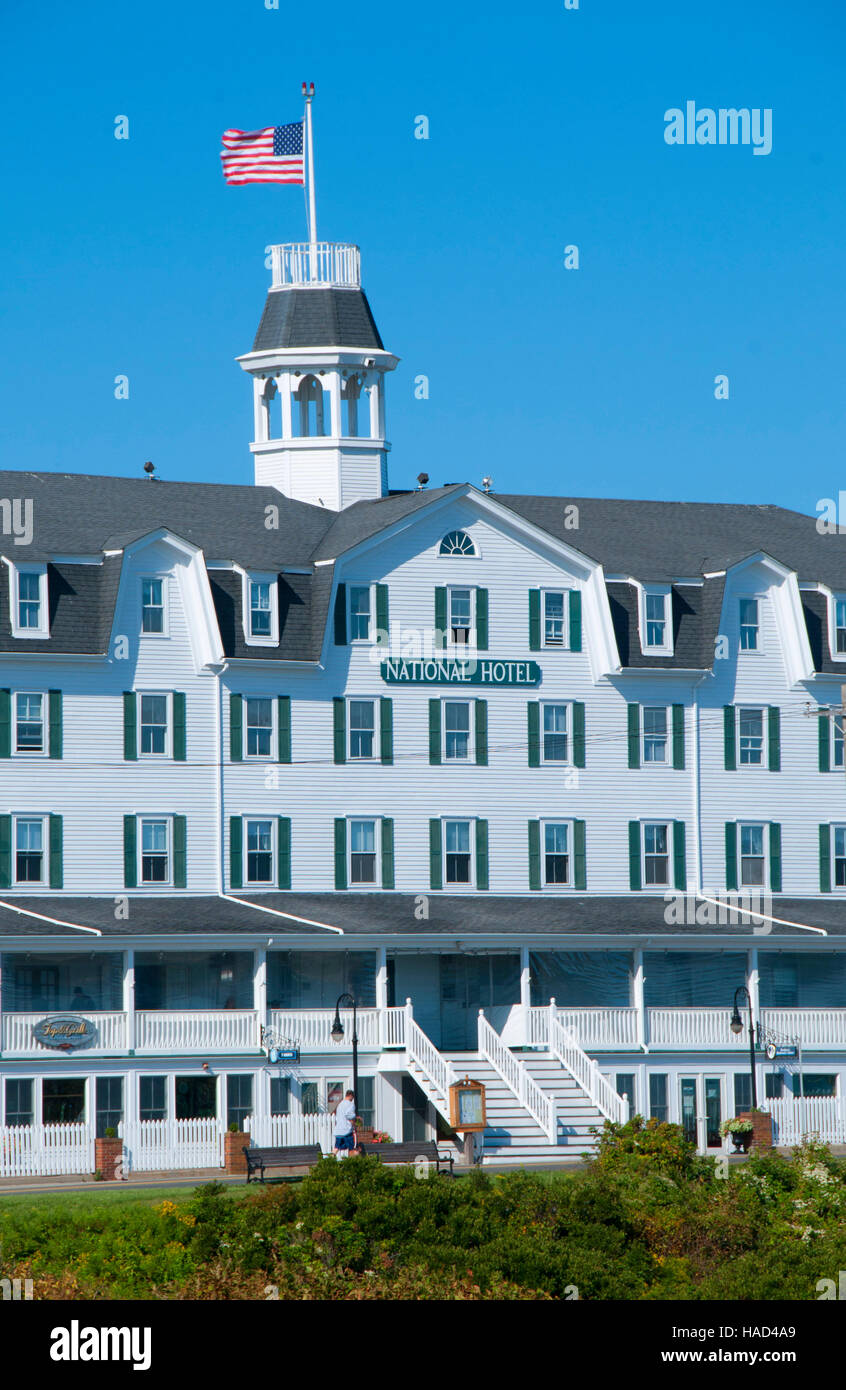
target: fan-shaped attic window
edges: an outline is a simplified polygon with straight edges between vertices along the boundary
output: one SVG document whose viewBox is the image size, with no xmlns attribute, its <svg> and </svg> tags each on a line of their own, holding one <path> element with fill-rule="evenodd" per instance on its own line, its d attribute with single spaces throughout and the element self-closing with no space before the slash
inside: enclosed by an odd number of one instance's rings
<svg viewBox="0 0 846 1390">
<path fill-rule="evenodd" d="M 465 531 L 454 530 L 447 533 L 440 542 L 439 555 L 470 556 L 475 556 L 477 552 L 473 541 Z"/>
</svg>

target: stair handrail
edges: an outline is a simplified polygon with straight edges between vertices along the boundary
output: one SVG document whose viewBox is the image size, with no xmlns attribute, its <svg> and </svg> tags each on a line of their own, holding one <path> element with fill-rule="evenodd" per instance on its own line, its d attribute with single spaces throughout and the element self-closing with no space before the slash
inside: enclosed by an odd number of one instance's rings
<svg viewBox="0 0 846 1390">
<path fill-rule="evenodd" d="M 531 1076 L 525 1065 L 503 1042 L 500 1036 L 485 1017 L 484 1011 L 480 1009 L 478 1019 L 478 1048 L 480 1053 L 544 1133 L 551 1144 L 557 1142 L 557 1119 L 555 1101 L 544 1092 Z"/>
<path fill-rule="evenodd" d="M 557 1016 L 555 1000 L 551 999 L 549 1006 L 549 1021 L 548 1044 L 549 1050 L 569 1073 L 585 1093 L 596 1108 L 610 1121 L 621 1124 L 627 1122 L 629 1107 L 628 1100 L 620 1096 L 603 1075 L 595 1062 L 581 1047 L 573 1030 L 562 1025 Z"/>
<path fill-rule="evenodd" d="M 444 1119 L 449 1120 L 449 1088 L 457 1079 L 449 1062 L 441 1054 L 413 1017 L 412 1000 L 407 998 L 405 1008 L 405 1044 L 408 1061 L 418 1067 L 435 1093 L 430 1099 Z"/>
</svg>

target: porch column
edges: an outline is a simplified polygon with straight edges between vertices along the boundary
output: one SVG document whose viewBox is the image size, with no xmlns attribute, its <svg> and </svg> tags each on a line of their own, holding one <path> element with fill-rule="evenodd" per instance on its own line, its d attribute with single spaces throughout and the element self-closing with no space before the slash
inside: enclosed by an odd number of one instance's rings
<svg viewBox="0 0 846 1390">
<path fill-rule="evenodd" d="M 291 373 L 286 371 L 279 374 L 276 378 L 277 386 L 281 404 L 281 418 L 282 438 L 287 440 L 292 438 L 293 434 L 292 419 L 292 401 L 291 394 L 292 388 Z"/>
<path fill-rule="evenodd" d="M 254 1008 L 257 1014 L 258 1038 L 258 1045 L 261 1046 L 262 1029 L 267 1023 L 267 955 L 266 948 L 258 948 L 255 954 L 254 977 Z"/>
<path fill-rule="evenodd" d="M 533 1040 L 530 1026 L 531 992 L 531 979 L 529 959 L 529 948 L 523 945 L 520 949 L 520 1012 L 521 1016 L 520 1033 L 516 1043 L 510 1045 L 531 1045 Z"/>
<path fill-rule="evenodd" d="M 329 432 L 332 437 L 340 437 L 342 433 L 341 386 L 340 373 L 336 370 L 328 373 L 328 390 L 330 405 L 330 427 Z"/>
<path fill-rule="evenodd" d="M 757 947 L 751 947 L 747 954 L 747 988 L 749 993 L 751 1017 L 757 1024 L 760 1020 L 759 962 Z M 763 1066 L 758 1061 L 758 1054 L 756 1049 L 756 1085 L 759 1107 L 764 1100 L 764 1091 L 765 1087 Z"/>
<path fill-rule="evenodd" d="M 135 988 L 135 975 L 134 966 L 135 956 L 134 949 L 129 949 L 124 953 L 123 996 L 122 1005 L 126 1020 L 126 1045 L 130 1055 L 134 1054 L 136 1043 Z"/>
<path fill-rule="evenodd" d="M 377 950 L 375 985 L 376 1006 L 378 1011 L 378 1032 L 380 1049 L 386 1045 L 386 1010 L 388 1006 L 388 988 L 387 949 L 380 946 Z"/>
<path fill-rule="evenodd" d="M 647 1020 L 645 1006 L 645 981 L 643 957 L 643 949 L 638 949 L 634 952 L 633 989 L 633 1005 L 636 1010 L 636 1027 L 637 1045 L 644 1052 L 648 1051 L 647 1032 Z"/>
</svg>

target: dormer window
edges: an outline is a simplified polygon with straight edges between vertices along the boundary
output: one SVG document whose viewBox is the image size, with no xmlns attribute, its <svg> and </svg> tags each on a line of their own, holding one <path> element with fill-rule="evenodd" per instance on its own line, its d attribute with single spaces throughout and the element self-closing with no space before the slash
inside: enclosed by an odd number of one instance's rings
<svg viewBox="0 0 846 1390">
<path fill-rule="evenodd" d="M 641 590 L 641 609 L 640 622 L 642 651 L 646 653 L 673 655 L 670 598 L 671 594 L 668 586 L 656 587 Z"/>
<path fill-rule="evenodd" d="M 49 638 L 47 571 L 46 565 L 10 565 L 10 612 L 12 636 L 16 638 Z"/>
<path fill-rule="evenodd" d="M 461 530 L 452 530 L 445 535 L 441 541 L 438 555 L 445 556 L 476 556 L 477 552 L 474 542 L 466 532 Z"/>
<path fill-rule="evenodd" d="M 254 575 L 245 575 L 244 590 L 244 629 L 246 642 L 250 645 L 276 645 L 278 641 L 278 589 L 276 575 Z"/>
<path fill-rule="evenodd" d="M 846 656 L 846 598 L 838 598 L 834 602 L 835 613 L 834 656 Z"/>
<path fill-rule="evenodd" d="M 757 651 L 759 647 L 759 606 L 757 598 L 740 598 L 739 603 L 739 617 L 740 651 Z"/>
<path fill-rule="evenodd" d="M 271 609 L 270 586 L 267 582 L 250 582 L 250 637 L 268 637 L 271 633 Z"/>
</svg>

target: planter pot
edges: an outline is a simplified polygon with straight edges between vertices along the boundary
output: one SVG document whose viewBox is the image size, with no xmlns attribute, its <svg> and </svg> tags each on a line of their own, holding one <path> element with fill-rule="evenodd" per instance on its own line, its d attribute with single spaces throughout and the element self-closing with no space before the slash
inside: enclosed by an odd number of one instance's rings
<svg viewBox="0 0 846 1390">
<path fill-rule="evenodd" d="M 752 1139 L 752 1131 L 739 1133 L 730 1132 L 733 1145 L 733 1153 L 748 1153 Z"/>
</svg>

